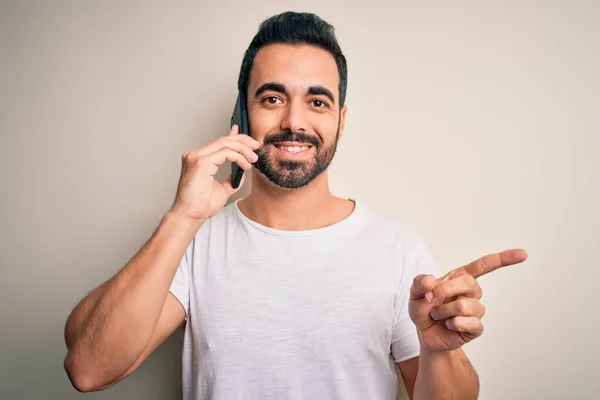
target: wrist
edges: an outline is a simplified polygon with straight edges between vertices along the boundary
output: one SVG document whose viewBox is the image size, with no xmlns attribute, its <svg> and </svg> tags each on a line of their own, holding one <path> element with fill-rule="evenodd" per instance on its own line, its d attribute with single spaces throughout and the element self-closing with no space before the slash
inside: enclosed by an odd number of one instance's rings
<svg viewBox="0 0 600 400">
<path fill-rule="evenodd" d="M 479 391 L 479 382 L 477 374 L 470 363 L 463 350 L 459 349 L 446 351 L 431 351 L 423 348 L 420 352 L 419 364 L 414 393 L 414 399 L 477 399 Z"/>
<path fill-rule="evenodd" d="M 163 217 L 163 224 L 170 225 L 174 226 L 185 231 L 192 231 L 195 233 L 202 226 L 206 219 L 202 219 L 194 218 L 189 216 L 173 210 L 169 210 Z"/>
<path fill-rule="evenodd" d="M 432 351 L 425 348 L 421 347 L 420 354 L 421 359 L 435 361 L 440 361 L 444 360 L 451 361 L 458 360 L 459 358 L 457 350 Z"/>
<path fill-rule="evenodd" d="M 466 376 L 473 377 L 477 380 L 477 375 L 470 361 L 462 349 L 463 348 L 457 348 L 459 349 L 444 351 L 432 351 L 425 349 L 421 349 L 420 354 L 420 369 L 423 365 L 427 371 L 440 370 L 452 371 L 456 374 L 466 377 Z"/>
</svg>

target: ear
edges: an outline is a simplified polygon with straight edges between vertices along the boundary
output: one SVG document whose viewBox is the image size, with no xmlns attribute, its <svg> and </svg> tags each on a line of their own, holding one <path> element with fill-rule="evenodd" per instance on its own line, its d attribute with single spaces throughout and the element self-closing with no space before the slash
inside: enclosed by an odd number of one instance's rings
<svg viewBox="0 0 600 400">
<path fill-rule="evenodd" d="M 347 107 L 347 103 L 346 105 L 345 103 L 340 112 L 339 132 L 339 137 L 341 138 L 344 132 L 345 128 L 345 122 Z"/>
</svg>

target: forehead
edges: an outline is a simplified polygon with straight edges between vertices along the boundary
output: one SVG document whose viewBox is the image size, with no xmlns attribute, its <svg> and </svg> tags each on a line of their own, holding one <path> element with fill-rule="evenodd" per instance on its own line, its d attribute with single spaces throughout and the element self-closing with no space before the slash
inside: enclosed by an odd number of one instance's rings
<svg viewBox="0 0 600 400">
<path fill-rule="evenodd" d="M 315 46 L 282 44 L 274 44 L 263 47 L 258 51 L 253 63 L 250 75 L 249 92 L 261 85 L 268 82 L 275 82 L 283 84 L 292 92 L 299 90 L 304 91 L 311 86 L 319 85 L 328 89 L 337 96 L 339 81 L 339 74 L 334 57 L 328 52 Z"/>
</svg>

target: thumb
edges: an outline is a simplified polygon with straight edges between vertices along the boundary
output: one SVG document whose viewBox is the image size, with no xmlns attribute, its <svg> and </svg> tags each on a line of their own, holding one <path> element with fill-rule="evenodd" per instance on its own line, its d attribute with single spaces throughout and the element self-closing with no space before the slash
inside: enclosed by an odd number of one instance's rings
<svg viewBox="0 0 600 400">
<path fill-rule="evenodd" d="M 434 305 L 430 300 L 433 295 L 432 291 L 436 284 L 436 280 L 434 276 L 430 275 L 420 275 L 415 278 L 410 291 L 409 310 L 410 316 L 418 330 L 424 330 L 430 327 L 435 321 L 431 318 L 430 313 Z"/>
<path fill-rule="evenodd" d="M 419 300 L 425 298 L 432 299 L 433 295 L 432 291 L 436 285 L 436 280 L 433 275 L 429 275 L 421 274 L 415 278 L 411 287 L 410 294 L 410 300 Z"/>
<path fill-rule="evenodd" d="M 246 178 L 246 174 L 244 173 L 241 180 L 239 185 L 238 188 L 233 188 L 232 183 L 232 175 L 229 175 L 227 179 L 224 181 L 222 183 L 228 194 L 230 196 L 234 194 L 241 189 L 244 183 Z"/>
</svg>

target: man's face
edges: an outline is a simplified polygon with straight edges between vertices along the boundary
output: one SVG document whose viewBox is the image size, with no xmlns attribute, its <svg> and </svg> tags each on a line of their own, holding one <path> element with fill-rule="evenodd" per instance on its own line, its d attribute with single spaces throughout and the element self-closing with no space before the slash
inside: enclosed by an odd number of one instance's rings
<svg viewBox="0 0 600 400">
<path fill-rule="evenodd" d="M 309 183 L 326 170 L 334 156 L 339 138 L 343 132 L 346 109 L 345 105 L 340 111 L 339 102 L 339 73 L 333 56 L 326 51 L 312 46 L 296 46 L 281 44 L 273 44 L 260 49 L 256 56 L 252 67 L 248 89 L 248 111 L 252 137 L 263 144 L 257 152 L 260 159 L 253 165 L 273 183 L 279 187 L 291 189 L 299 188 Z"/>
</svg>

